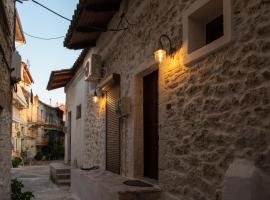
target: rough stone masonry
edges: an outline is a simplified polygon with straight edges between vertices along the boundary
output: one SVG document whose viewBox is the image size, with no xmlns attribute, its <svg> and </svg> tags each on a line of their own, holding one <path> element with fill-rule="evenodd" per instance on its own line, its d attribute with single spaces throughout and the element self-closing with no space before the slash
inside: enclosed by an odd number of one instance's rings
<svg viewBox="0 0 270 200">
<path fill-rule="evenodd" d="M 137 110 L 135 76 L 148 67 L 143 65 L 147 60 L 152 59 L 156 44 L 160 35 L 166 33 L 171 39 L 174 47 L 178 49 L 173 58 L 159 66 L 160 75 L 159 80 L 159 137 L 159 185 L 166 195 L 165 199 L 218 200 L 222 199 L 222 191 L 224 176 L 229 166 L 235 158 L 243 158 L 249 160 L 262 167 L 269 162 L 270 150 L 269 146 L 270 140 L 270 46 L 270 0 L 232 0 L 232 40 L 230 44 L 218 51 L 206 57 L 189 68 L 182 65 L 182 54 L 181 50 L 182 36 L 182 12 L 189 8 L 197 0 L 173 0 L 167 1 L 155 0 L 139 1 L 141 0 L 129 1 L 129 11 L 127 15 L 134 24 L 132 29 L 121 33 L 103 33 L 97 44 L 98 53 L 102 55 L 107 73 L 119 73 L 121 77 L 121 95 L 132 97 L 132 114 Z M 104 165 L 103 157 L 104 151 L 104 124 L 103 109 L 96 108 L 97 112 L 93 114 L 94 106 L 89 101 L 85 147 L 85 165 Z M 126 131 L 126 158 L 122 174 L 131 177 L 136 177 L 136 168 L 138 164 L 135 154 L 140 148 L 133 139 L 137 133 L 134 129 L 135 116 L 131 114 L 120 132 Z M 117 21 L 115 17 L 110 25 L 116 24 Z M 131 13 L 132 10 L 140 10 L 136 12 Z"/>
<path fill-rule="evenodd" d="M 10 200 L 10 181 L 11 159 L 11 119 L 12 115 L 11 98 L 12 97 L 10 79 L 10 73 L 12 53 L 14 49 L 14 23 L 15 19 L 14 14 L 14 8 L 15 4 L 14 1 L 8 0 L 2 0 L 0 3 L 0 200 Z"/>
</svg>

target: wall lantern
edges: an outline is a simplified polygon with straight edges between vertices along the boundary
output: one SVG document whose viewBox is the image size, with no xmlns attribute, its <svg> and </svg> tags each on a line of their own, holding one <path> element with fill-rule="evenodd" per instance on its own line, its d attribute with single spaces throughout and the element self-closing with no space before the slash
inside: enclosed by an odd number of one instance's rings
<svg viewBox="0 0 270 200">
<path fill-rule="evenodd" d="M 102 91 L 99 87 L 97 87 L 94 92 L 92 98 L 93 102 L 96 103 L 99 101 L 100 97 L 103 97 L 104 93 Z"/>
<path fill-rule="evenodd" d="M 98 101 L 98 96 L 96 91 L 96 89 L 92 98 L 94 103 L 97 103 Z"/>
<path fill-rule="evenodd" d="M 161 35 L 159 39 L 158 48 L 154 53 L 154 57 L 156 61 L 157 62 L 161 63 L 166 57 L 167 56 L 167 52 L 165 48 L 164 47 L 163 43 L 164 39 L 167 39 L 168 41 L 169 46 L 168 53 L 169 54 L 171 54 L 173 51 L 171 44 L 171 41 L 169 37 L 165 34 L 164 34 L 162 35 Z"/>
</svg>

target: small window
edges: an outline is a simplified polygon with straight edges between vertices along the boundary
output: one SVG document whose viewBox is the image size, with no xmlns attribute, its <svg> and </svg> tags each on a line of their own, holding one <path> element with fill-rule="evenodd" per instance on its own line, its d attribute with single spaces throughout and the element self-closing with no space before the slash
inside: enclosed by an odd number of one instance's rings
<svg viewBox="0 0 270 200">
<path fill-rule="evenodd" d="M 183 46 L 185 53 L 184 60 L 184 64 L 188 65 L 207 55 L 220 48 L 226 44 L 231 40 L 231 0 L 200 0 L 202 1 L 197 1 L 193 4 L 184 12 L 183 21 Z"/>
<path fill-rule="evenodd" d="M 80 119 L 81 117 L 81 104 L 77 106 L 76 111 L 76 119 Z"/>
<path fill-rule="evenodd" d="M 206 24 L 206 44 L 208 44 L 214 41 L 223 36 L 223 15 L 220 15 L 220 16 L 216 18 L 210 22 Z"/>
</svg>

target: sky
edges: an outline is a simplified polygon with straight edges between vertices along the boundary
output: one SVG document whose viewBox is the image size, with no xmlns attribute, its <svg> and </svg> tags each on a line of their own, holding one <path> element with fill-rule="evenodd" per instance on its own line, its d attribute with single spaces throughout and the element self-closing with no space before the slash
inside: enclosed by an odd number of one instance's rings
<svg viewBox="0 0 270 200">
<path fill-rule="evenodd" d="M 28 61 L 30 65 L 30 71 L 34 80 L 32 87 L 34 95 L 38 95 L 43 102 L 50 104 L 50 98 L 51 100 L 51 105 L 56 105 L 56 103 L 65 103 L 65 94 L 63 88 L 50 91 L 46 90 L 47 85 L 51 71 L 73 67 L 72 66 L 81 52 L 79 51 L 70 50 L 62 46 L 64 38 L 53 40 L 45 41 L 29 37 L 30 36 L 25 35 L 26 40 L 26 44 L 19 46 L 17 44 L 17 49 L 22 57 L 22 61 Z M 57 16 L 32 2 L 33 1 L 24 1 L 24 4 L 16 3 L 22 26 L 24 32 L 35 36 L 48 38 L 62 36 L 66 35 L 70 22 Z M 36 0 L 51 9 L 64 16 L 71 19 L 77 4 L 79 0 Z"/>
</svg>

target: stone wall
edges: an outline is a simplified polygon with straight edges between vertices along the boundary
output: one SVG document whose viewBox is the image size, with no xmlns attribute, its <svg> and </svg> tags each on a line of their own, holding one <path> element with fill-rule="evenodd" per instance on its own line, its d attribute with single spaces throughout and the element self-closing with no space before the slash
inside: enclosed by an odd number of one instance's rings
<svg viewBox="0 0 270 200">
<path fill-rule="evenodd" d="M 182 37 L 182 14 L 195 0 L 173 0 L 169 1 L 155 0 L 135 0 L 128 3 L 128 18 L 133 24 L 128 31 L 113 33 L 103 33 L 97 43 L 97 52 L 102 56 L 107 74 L 118 72 L 121 76 L 121 95 L 132 97 L 132 113 L 125 121 L 125 126 L 121 126 L 121 134 L 126 136 L 124 150 L 126 159 L 122 159 L 122 174 L 131 177 L 140 177 L 142 165 L 140 140 L 138 136 L 142 132 L 136 125 L 140 120 L 139 115 L 140 103 L 137 99 L 141 92 L 136 81 L 138 76 L 146 71 L 154 64 L 153 55 L 160 35 L 165 33 L 171 38 L 173 46 L 177 51 L 158 67 L 160 73 L 159 82 L 159 139 L 159 184 L 164 192 L 164 199 L 222 200 L 222 183 L 226 171 L 235 158 L 244 158 L 257 163 L 264 163 L 265 155 L 269 153 L 270 109 L 270 2 L 263 0 L 232 0 L 232 26 L 232 43 L 189 67 L 183 66 Z M 104 162 L 105 157 L 99 157 L 105 150 L 100 144 L 104 144 L 105 138 L 105 128 L 100 128 L 104 121 L 104 115 L 93 113 L 94 107 L 98 110 L 104 112 L 104 109 L 99 109 L 103 101 L 97 105 L 88 106 L 89 119 L 85 144 L 87 155 L 86 159 L 89 165 L 97 165 Z M 115 16 L 109 26 L 117 24 L 119 17 Z"/>
<path fill-rule="evenodd" d="M 88 98 L 86 111 L 85 126 L 85 138 L 84 136 L 85 145 L 84 166 L 87 167 L 99 166 L 100 168 L 105 169 L 105 133 L 106 129 L 105 124 L 105 100 L 100 100 L 103 102 L 95 103 L 92 100 L 92 96 L 96 87 L 93 83 L 89 88 Z"/>
<path fill-rule="evenodd" d="M 11 102 L 11 97 L 10 72 L 11 58 L 14 47 L 14 1 L 6 0 L 2 1 L 2 5 L 7 15 L 7 20 L 5 23 L 3 17 L 1 17 L 0 22 L 0 103 L 3 108 L 0 108 L 0 170 L 0 193 L 1 199 L 6 200 L 10 199 L 10 179 L 11 157 L 11 116 L 12 118 L 11 109 L 12 111 Z M 7 31 L 9 28 L 10 32 L 8 36 L 6 31 Z M 1 14 L 4 14 L 4 11 L 0 9 Z M 6 24 L 9 26 L 7 28 Z"/>
</svg>

